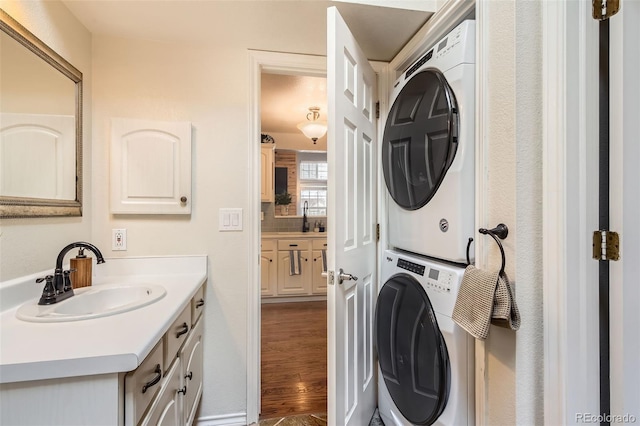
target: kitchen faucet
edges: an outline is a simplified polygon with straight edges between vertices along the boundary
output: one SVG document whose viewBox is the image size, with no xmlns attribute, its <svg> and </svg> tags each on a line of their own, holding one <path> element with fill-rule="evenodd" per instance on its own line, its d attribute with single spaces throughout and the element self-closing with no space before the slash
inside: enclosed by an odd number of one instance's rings
<svg viewBox="0 0 640 426">
<path fill-rule="evenodd" d="M 104 257 L 98 248 L 89 243 L 83 242 L 75 242 L 68 245 L 61 250 L 57 257 L 55 270 L 53 276 L 49 275 L 44 278 L 39 278 L 35 281 L 39 283 L 46 280 L 46 283 L 43 292 L 38 304 L 41 305 L 47 305 L 56 303 L 66 299 L 74 295 L 73 288 L 71 283 L 70 274 L 72 270 L 63 270 L 62 265 L 66 253 L 72 249 L 80 247 L 92 251 L 96 256 L 98 264 L 105 263 Z"/>
<path fill-rule="evenodd" d="M 308 232 L 309 230 L 309 225 L 307 217 L 308 205 L 308 201 L 304 201 L 303 208 L 303 219 L 302 232 Z"/>
</svg>

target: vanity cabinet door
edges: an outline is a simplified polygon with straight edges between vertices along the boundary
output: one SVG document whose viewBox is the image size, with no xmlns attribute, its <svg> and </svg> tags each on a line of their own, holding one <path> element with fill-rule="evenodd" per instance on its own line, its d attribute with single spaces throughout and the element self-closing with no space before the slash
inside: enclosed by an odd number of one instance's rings
<svg viewBox="0 0 640 426">
<path fill-rule="evenodd" d="M 164 337 L 165 341 L 165 351 L 164 355 L 165 363 L 165 370 L 167 369 L 177 355 L 180 348 L 187 338 L 191 329 L 191 307 L 189 304 L 171 325 Z"/>
<path fill-rule="evenodd" d="M 202 286 L 196 293 L 192 299 L 191 304 L 191 320 L 193 326 L 200 317 L 204 309 L 205 302 L 204 295 L 204 286 Z"/>
<path fill-rule="evenodd" d="M 181 382 L 179 362 L 174 362 L 172 366 L 165 376 L 161 390 L 149 411 L 140 422 L 140 426 L 176 426 L 181 425 L 181 417 L 180 396 L 179 391 Z"/>
<path fill-rule="evenodd" d="M 111 122 L 111 145 L 110 170 L 111 212 L 119 214 L 191 214 L 191 122 L 167 122 L 135 119 L 113 118 Z"/>
<path fill-rule="evenodd" d="M 203 322 L 201 319 L 195 326 L 192 331 L 189 338 L 180 354 L 180 360 L 182 364 L 183 402 L 184 419 L 183 420 L 185 425 L 190 425 L 193 423 L 198 403 L 202 394 L 203 380 Z"/>
<path fill-rule="evenodd" d="M 163 351 L 164 346 L 161 340 L 154 348 L 136 370 L 126 374 L 125 379 L 125 425 L 137 425 L 142 416 L 162 385 L 161 380 L 162 379 Z"/>
</svg>

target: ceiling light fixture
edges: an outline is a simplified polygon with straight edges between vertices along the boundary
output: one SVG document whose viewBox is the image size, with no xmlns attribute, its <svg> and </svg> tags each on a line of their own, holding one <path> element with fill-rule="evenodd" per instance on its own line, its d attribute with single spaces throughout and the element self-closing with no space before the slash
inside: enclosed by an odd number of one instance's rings
<svg viewBox="0 0 640 426">
<path fill-rule="evenodd" d="M 327 131 L 327 126 L 326 122 L 322 121 L 318 121 L 320 116 L 319 112 L 320 108 L 318 107 L 309 107 L 309 112 L 306 117 L 308 121 L 298 124 L 297 127 L 302 131 L 304 135 L 312 140 L 315 145 L 317 140 L 325 135 Z"/>
</svg>

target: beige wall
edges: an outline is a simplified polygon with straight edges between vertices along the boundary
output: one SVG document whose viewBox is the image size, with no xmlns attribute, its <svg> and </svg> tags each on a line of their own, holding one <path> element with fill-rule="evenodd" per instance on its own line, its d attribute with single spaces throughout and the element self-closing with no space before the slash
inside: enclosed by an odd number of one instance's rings
<svg viewBox="0 0 640 426">
<path fill-rule="evenodd" d="M 485 383 L 479 387 L 484 391 L 485 423 L 492 425 L 529 424 L 543 424 L 543 396 L 542 249 L 542 150 L 541 141 L 542 127 L 541 58 L 542 52 L 541 5 L 534 2 L 483 1 L 480 5 L 484 28 L 488 28 L 485 42 L 486 54 L 484 90 L 485 102 L 481 107 L 484 131 L 482 161 L 485 167 L 479 184 L 481 201 L 478 215 L 480 227 L 495 227 L 499 222 L 509 225 L 509 237 L 503 241 L 507 262 L 506 271 L 514 287 L 522 321 L 520 330 L 515 332 L 492 325 L 486 344 L 477 346 L 485 374 Z M 479 246 L 478 265 L 488 269 L 500 267 L 500 257 L 496 244 L 488 237 L 482 237 Z"/>
<path fill-rule="evenodd" d="M 91 163 L 92 141 L 92 109 L 91 34 L 76 19 L 61 2 L 49 1 L 24 1 L 0 0 L 0 7 L 83 73 L 84 105 L 83 128 L 84 148 L 83 169 L 84 167 L 83 216 L 76 218 L 39 218 L 2 220 L 0 227 L 0 281 L 54 268 L 57 255 L 61 248 L 74 241 L 91 240 L 91 198 L 92 170 Z"/>
</svg>

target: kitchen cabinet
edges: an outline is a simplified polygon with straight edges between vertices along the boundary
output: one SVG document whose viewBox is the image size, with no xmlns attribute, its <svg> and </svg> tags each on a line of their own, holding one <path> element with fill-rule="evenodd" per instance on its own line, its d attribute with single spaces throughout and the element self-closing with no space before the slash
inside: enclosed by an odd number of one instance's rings
<svg viewBox="0 0 640 426">
<path fill-rule="evenodd" d="M 118 214 L 191 214 L 191 122 L 167 122 L 135 119 L 113 118 L 111 122 L 110 191 L 110 205 L 111 213 Z"/>
<path fill-rule="evenodd" d="M 264 300 L 273 299 L 288 298 L 293 301 L 297 298 L 313 298 L 326 295 L 326 277 L 323 277 L 322 250 L 326 250 L 326 238 L 312 234 L 308 237 L 284 238 L 263 238 L 261 244 L 261 295 Z M 291 255 L 297 256 L 297 251 L 300 251 L 300 274 L 291 275 Z"/>
<path fill-rule="evenodd" d="M 277 271 L 278 270 L 277 266 L 278 262 L 277 257 L 277 246 L 275 240 L 265 240 L 267 239 L 261 241 L 261 257 L 260 261 L 261 271 L 261 296 L 266 297 L 275 296 L 277 291 L 277 282 L 278 278 Z"/>
<path fill-rule="evenodd" d="M 261 202 L 273 202 L 275 193 L 274 164 L 274 146 L 272 145 L 261 147 Z"/>
<path fill-rule="evenodd" d="M 327 290 L 327 276 L 322 274 L 325 272 L 323 264 L 323 249 L 326 253 L 327 244 L 326 240 L 312 240 L 312 257 L 313 261 L 312 270 L 312 294 L 326 294 Z"/>
</svg>

